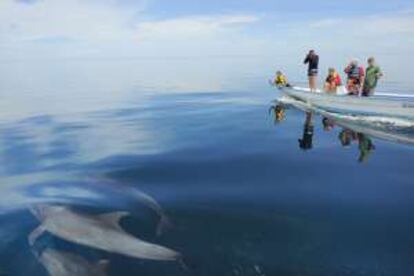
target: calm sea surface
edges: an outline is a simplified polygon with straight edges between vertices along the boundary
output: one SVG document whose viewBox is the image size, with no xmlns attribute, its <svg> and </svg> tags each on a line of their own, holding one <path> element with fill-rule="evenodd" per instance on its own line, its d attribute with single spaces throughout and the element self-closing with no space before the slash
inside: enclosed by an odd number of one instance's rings
<svg viewBox="0 0 414 276">
<path fill-rule="evenodd" d="M 223 76 L 226 68 L 215 68 L 211 77 L 196 75 L 187 78 L 172 66 L 161 73 L 142 64 L 124 62 L 118 66 L 85 65 L 80 72 L 77 64 L 56 67 L 43 65 L 27 67 L 21 62 L 2 67 L 0 142 L 0 274 L 16 276 L 39 275 L 303 275 L 321 276 L 342 275 L 413 275 L 414 268 L 414 146 L 379 139 L 332 123 L 324 128 L 321 117 L 315 115 L 311 118 L 295 108 L 286 109 L 282 122 L 276 122 L 272 107 L 278 95 L 259 75 L 240 72 L 240 86 L 233 86 L 238 77 Z M 166 247 L 180 253 L 183 258 L 176 261 L 156 261 L 126 256 L 127 246 L 120 238 L 128 233 L 141 240 Z M 124 231 L 104 220 L 100 214 L 118 211 L 130 212 L 118 222 Z M 38 218 L 33 210 L 40 207 L 46 210 L 56 208 L 68 211 L 60 216 L 45 212 Z M 29 234 L 47 220 L 45 232 L 29 244 Z M 80 237 L 85 237 L 89 228 L 97 229 L 88 246 L 79 242 Z M 385 83 L 407 93 L 414 89 L 406 84 Z M 159 222 L 164 215 L 171 222 L 157 234 Z M 402 135 L 413 140 L 414 130 L 409 128 Z M 147 80 L 145 71 L 158 77 Z M 110 237 L 113 244 L 111 248 L 105 239 Z"/>
</svg>

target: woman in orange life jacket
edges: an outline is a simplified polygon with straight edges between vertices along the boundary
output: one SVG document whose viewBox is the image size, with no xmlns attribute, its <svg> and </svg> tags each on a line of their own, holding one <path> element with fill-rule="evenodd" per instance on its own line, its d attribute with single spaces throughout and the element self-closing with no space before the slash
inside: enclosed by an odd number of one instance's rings
<svg viewBox="0 0 414 276">
<path fill-rule="evenodd" d="M 348 94 L 351 95 L 356 95 L 356 96 L 360 95 L 360 94 L 365 77 L 365 71 L 363 67 L 358 65 L 358 61 L 355 59 L 350 62 L 350 63 L 345 69 L 344 71 L 347 75 L 348 79 L 347 82 L 347 86 Z"/>
<path fill-rule="evenodd" d="M 329 68 L 329 70 L 327 78 L 326 77 L 324 88 L 325 92 L 332 94 L 336 94 L 337 92 L 338 87 L 342 85 L 342 81 L 340 76 L 334 68 Z"/>
</svg>

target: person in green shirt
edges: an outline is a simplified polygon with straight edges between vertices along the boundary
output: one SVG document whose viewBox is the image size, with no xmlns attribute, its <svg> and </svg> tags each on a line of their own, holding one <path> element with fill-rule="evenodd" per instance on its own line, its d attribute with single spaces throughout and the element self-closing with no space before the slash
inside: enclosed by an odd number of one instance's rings
<svg viewBox="0 0 414 276">
<path fill-rule="evenodd" d="M 382 76 L 383 78 L 383 74 L 380 68 L 376 63 L 375 58 L 371 57 L 368 60 L 368 66 L 366 69 L 365 79 L 362 94 L 362 96 L 368 97 L 373 95 L 375 91 L 378 81 Z"/>
</svg>

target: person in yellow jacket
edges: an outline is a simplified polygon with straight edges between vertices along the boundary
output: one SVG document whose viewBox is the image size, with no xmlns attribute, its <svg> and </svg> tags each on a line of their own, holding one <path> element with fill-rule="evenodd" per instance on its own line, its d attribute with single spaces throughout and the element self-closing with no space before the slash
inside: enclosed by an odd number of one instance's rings
<svg viewBox="0 0 414 276">
<path fill-rule="evenodd" d="M 274 85 L 278 87 L 290 87 L 290 84 L 289 84 L 287 79 L 281 71 L 277 71 L 276 74 L 273 84 Z"/>
</svg>

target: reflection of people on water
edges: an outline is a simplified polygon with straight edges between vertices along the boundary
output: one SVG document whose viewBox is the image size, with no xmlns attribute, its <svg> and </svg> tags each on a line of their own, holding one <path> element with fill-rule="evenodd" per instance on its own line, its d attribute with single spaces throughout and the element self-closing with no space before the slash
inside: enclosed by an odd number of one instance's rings
<svg viewBox="0 0 414 276">
<path fill-rule="evenodd" d="M 359 148 L 360 154 L 358 161 L 362 163 L 363 162 L 367 161 L 368 157 L 369 159 L 370 154 L 374 149 L 375 151 L 375 146 L 370 138 L 364 134 L 360 133 L 358 133 Z"/>
<path fill-rule="evenodd" d="M 299 147 L 303 150 L 308 150 L 312 149 L 313 145 L 313 140 L 314 128 L 312 120 L 312 113 L 306 113 L 306 118 L 303 132 L 303 136 L 302 139 L 298 139 L 299 143 Z"/>
<path fill-rule="evenodd" d="M 340 133 L 338 138 L 339 138 L 340 141 L 342 146 L 346 147 L 351 145 L 352 142 L 357 140 L 357 133 L 349 129 L 343 129 Z"/>
<path fill-rule="evenodd" d="M 348 147 L 354 144 L 358 143 L 359 154 L 358 161 L 362 163 L 367 161 L 372 151 L 376 148 L 372 141 L 368 136 L 363 133 L 357 132 L 349 128 L 344 127 L 340 132 L 338 136 L 339 141 L 343 147 Z M 304 125 L 302 138 L 298 140 L 300 149 L 305 150 L 311 150 L 313 147 L 314 127 L 313 120 L 313 114 L 310 112 L 306 112 L 305 122 Z M 274 112 L 275 119 L 275 123 L 281 122 L 285 117 L 285 106 L 282 104 L 278 104 L 270 107 L 269 112 Z M 337 122 L 330 117 L 322 117 L 322 124 L 324 131 L 331 132 L 336 126 Z"/>
<path fill-rule="evenodd" d="M 283 105 L 282 104 L 278 104 L 278 105 L 271 106 L 269 109 L 269 114 L 273 112 L 274 116 L 274 120 L 275 124 L 279 123 L 283 121 L 285 117 L 285 109 Z"/>
<path fill-rule="evenodd" d="M 335 126 L 335 125 L 334 121 L 328 118 L 324 117 L 322 120 L 323 129 L 328 132 L 332 130 Z"/>
<path fill-rule="evenodd" d="M 370 138 L 366 135 L 362 133 L 358 133 L 353 131 L 349 129 L 343 129 L 339 135 L 339 139 L 343 147 L 349 146 L 354 142 L 358 142 L 358 145 L 360 153 L 358 160 L 360 163 L 367 161 L 368 158 L 373 150 L 375 150 L 375 146 Z"/>
</svg>

